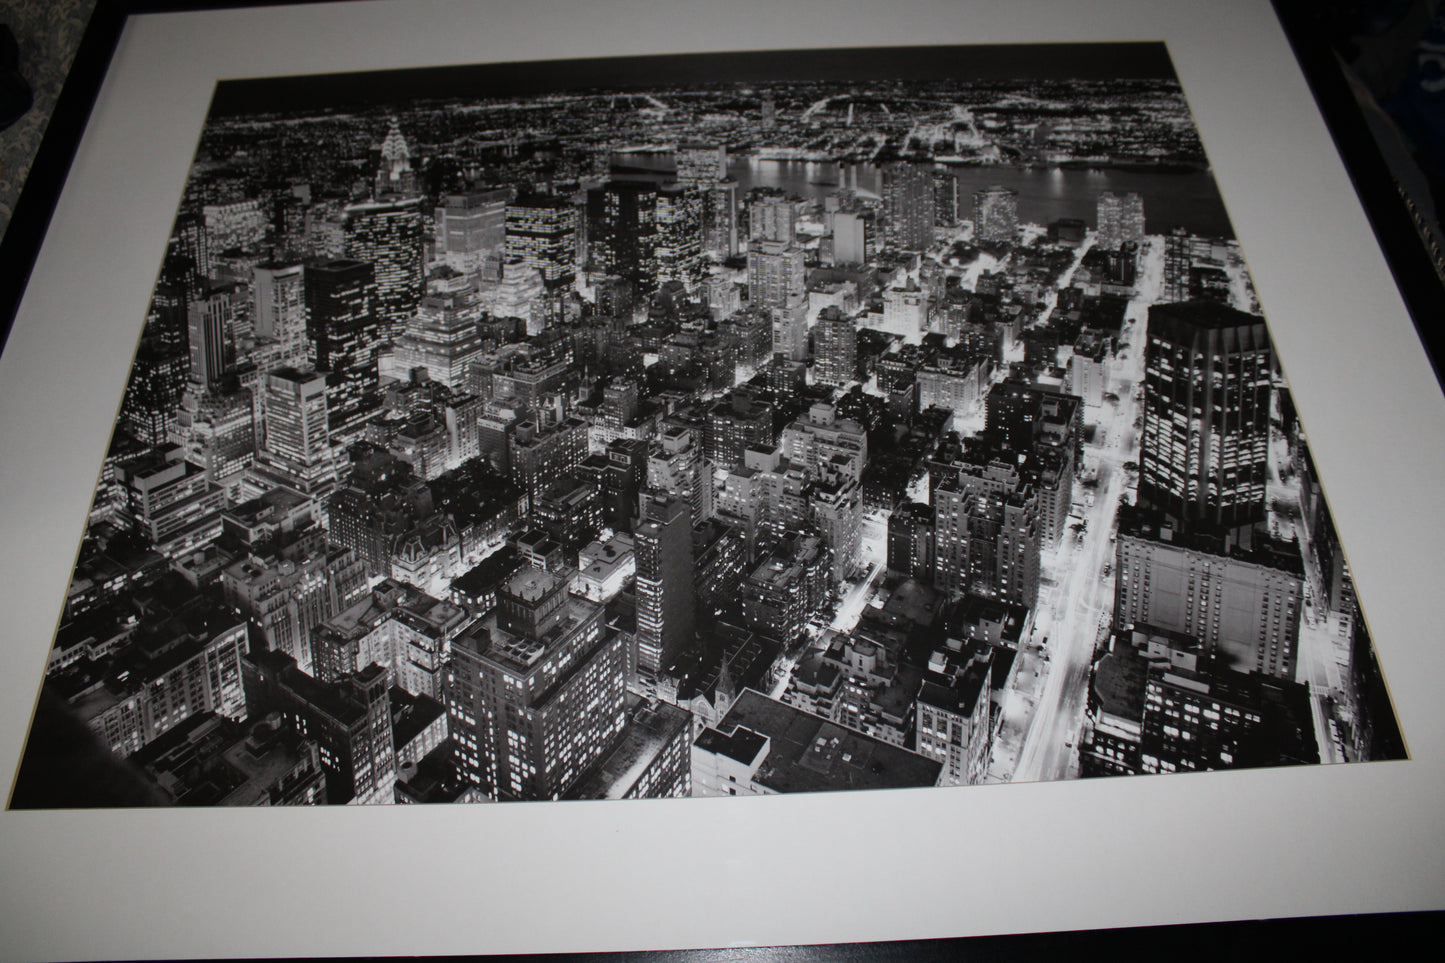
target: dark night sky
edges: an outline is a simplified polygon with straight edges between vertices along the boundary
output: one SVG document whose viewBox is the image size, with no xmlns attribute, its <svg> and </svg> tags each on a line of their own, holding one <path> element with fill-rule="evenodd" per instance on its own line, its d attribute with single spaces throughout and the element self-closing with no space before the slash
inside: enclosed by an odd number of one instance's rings
<svg viewBox="0 0 1445 963">
<path fill-rule="evenodd" d="M 1077 79 L 1155 79 L 1176 77 L 1164 44 L 1148 43 L 1049 44 L 812 49 L 539 61 L 225 81 L 218 84 L 212 103 L 212 116 L 382 106 L 426 99 L 511 97 L 592 88 L 620 89 L 723 83 L 759 84 L 810 81 Z"/>
</svg>

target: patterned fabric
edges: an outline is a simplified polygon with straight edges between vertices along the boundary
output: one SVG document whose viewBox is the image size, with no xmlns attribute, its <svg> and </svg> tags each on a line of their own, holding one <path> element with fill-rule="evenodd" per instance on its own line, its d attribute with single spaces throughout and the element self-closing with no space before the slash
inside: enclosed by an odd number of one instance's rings
<svg viewBox="0 0 1445 963">
<path fill-rule="evenodd" d="M 7 24 L 14 35 L 19 49 L 19 70 L 33 90 L 34 102 L 30 110 L 7 129 L 0 132 L 0 235 L 4 231 L 28 173 L 76 50 L 95 4 L 95 0 L 0 0 L 0 23 Z"/>
</svg>

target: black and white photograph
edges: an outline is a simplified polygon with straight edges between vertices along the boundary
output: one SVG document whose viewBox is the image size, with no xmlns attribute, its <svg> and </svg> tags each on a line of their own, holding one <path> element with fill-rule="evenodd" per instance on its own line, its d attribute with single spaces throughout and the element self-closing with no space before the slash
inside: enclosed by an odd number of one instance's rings
<svg viewBox="0 0 1445 963">
<path fill-rule="evenodd" d="M 11 132 L 45 130 L 28 175 L 3 137 L 0 180 L 26 179 L 0 249 L 0 539 L 1 764 L 10 781 L 0 817 L 0 956 L 26 960 L 704 950 L 726 959 L 802 956 L 897 959 L 1045 946 L 1268 953 L 1270 931 L 1301 953 L 1371 926 L 1381 948 L 1442 902 L 1439 590 L 1445 511 L 1440 286 L 1396 182 L 1370 166 L 1371 137 L 1307 4 L 1246 0 L 1187 6 L 1143 0 L 774 3 L 769 0 L 372 0 L 321 2 L 98 0 L 58 99 L 32 71 L 31 14 L 10 22 L 36 106 Z"/>
<path fill-rule="evenodd" d="M 332 805 L 662 798 L 960 786 L 1406 759 L 1405 744 L 1321 476 L 1253 283 L 1166 45 L 1139 42 L 768 51 L 532 62 L 219 82 L 160 263 L 43 677 L 10 808 Z"/>
</svg>

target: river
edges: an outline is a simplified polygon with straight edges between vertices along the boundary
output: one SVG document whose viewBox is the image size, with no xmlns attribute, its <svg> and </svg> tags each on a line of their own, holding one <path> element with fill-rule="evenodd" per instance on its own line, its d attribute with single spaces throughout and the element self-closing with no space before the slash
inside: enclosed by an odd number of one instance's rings
<svg viewBox="0 0 1445 963">
<path fill-rule="evenodd" d="M 1210 171 L 1143 171 L 1130 168 L 1085 169 L 999 165 L 949 168 L 959 180 L 960 219 L 971 218 L 971 193 L 996 184 L 1017 191 L 1020 221 L 1044 225 L 1061 218 L 1078 218 L 1095 228 L 1097 196 L 1104 191 L 1140 193 L 1143 198 L 1147 232 L 1163 235 L 1180 226 L 1200 236 L 1231 238 L 1235 235 Z M 728 172 L 744 192 L 755 187 L 774 187 L 804 198 L 820 199 L 842 184 L 876 194 L 879 188 L 879 169 L 872 165 L 849 165 L 842 171 L 837 163 L 762 159 L 748 156 L 729 157 Z M 631 154 L 614 154 L 616 164 L 650 170 L 671 170 L 676 167 L 671 153 Z"/>
</svg>

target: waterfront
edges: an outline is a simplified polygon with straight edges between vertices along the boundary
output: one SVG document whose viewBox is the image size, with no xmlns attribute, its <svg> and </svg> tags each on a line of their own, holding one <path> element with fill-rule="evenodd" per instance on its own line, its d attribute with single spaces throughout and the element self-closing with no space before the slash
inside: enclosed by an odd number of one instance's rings
<svg viewBox="0 0 1445 963">
<path fill-rule="evenodd" d="M 1156 172 L 1119 168 L 1104 169 L 991 165 L 948 168 L 959 180 L 960 217 L 969 217 L 969 198 L 974 191 L 997 184 L 1018 192 L 1020 220 L 1043 224 L 1062 218 L 1078 218 L 1095 228 L 1097 195 L 1103 191 L 1136 192 L 1143 195 L 1147 232 L 1163 235 L 1180 226 L 1200 236 L 1232 238 L 1234 234 L 1211 171 L 1167 169 Z M 763 159 L 741 155 L 729 158 L 728 172 L 744 193 L 756 187 L 773 187 L 810 200 L 819 200 L 842 185 L 876 196 L 879 189 L 879 168 L 873 165 L 841 165 L 829 162 Z M 631 168 L 659 171 L 676 167 L 672 153 L 615 153 L 613 162 Z"/>
</svg>

